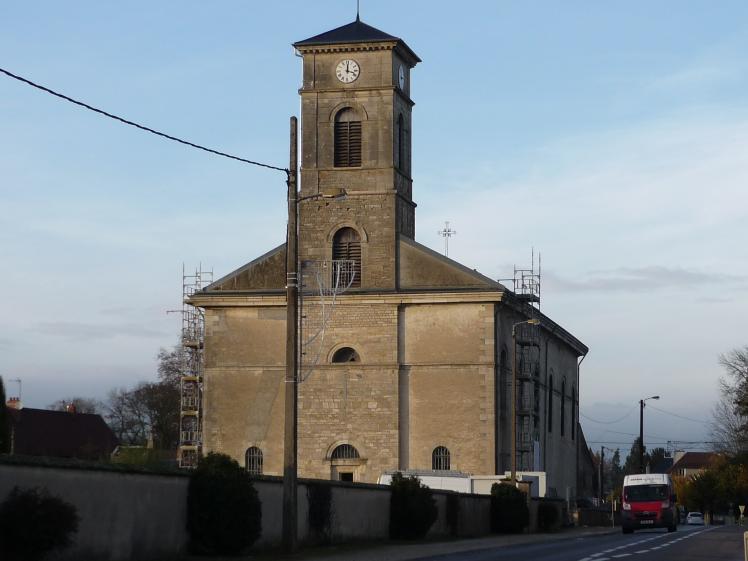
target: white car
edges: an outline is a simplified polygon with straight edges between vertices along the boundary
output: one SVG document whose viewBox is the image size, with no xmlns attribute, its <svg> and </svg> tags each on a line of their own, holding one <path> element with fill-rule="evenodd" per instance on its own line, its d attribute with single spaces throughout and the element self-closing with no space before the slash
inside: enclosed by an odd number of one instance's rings
<svg viewBox="0 0 748 561">
<path fill-rule="evenodd" d="M 698 512 L 689 512 L 686 518 L 686 524 L 691 525 L 704 525 L 704 519 L 702 514 Z"/>
</svg>

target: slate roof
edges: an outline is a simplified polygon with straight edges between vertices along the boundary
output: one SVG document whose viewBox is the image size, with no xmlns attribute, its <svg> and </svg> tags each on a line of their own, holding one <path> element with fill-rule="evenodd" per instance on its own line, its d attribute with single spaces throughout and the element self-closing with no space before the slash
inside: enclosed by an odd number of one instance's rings
<svg viewBox="0 0 748 561">
<path fill-rule="evenodd" d="M 21 409 L 7 408 L 13 433 L 13 453 L 21 455 L 44 456 L 93 460 L 108 458 L 118 443 L 117 438 L 99 414 L 74 413 L 28 408 Z"/>
<path fill-rule="evenodd" d="M 404 46 L 407 51 L 415 58 L 417 62 L 421 61 L 403 40 L 373 27 L 363 22 L 358 17 L 355 21 L 337 28 L 294 43 L 293 47 L 301 47 L 308 46 L 353 43 L 375 42 L 392 41 L 397 42 Z"/>
</svg>

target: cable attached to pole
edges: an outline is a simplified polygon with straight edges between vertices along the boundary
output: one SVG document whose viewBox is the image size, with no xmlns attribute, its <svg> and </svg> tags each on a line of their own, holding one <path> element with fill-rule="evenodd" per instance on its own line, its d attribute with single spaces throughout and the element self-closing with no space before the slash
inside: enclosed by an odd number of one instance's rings
<svg viewBox="0 0 748 561">
<path fill-rule="evenodd" d="M 0 72 L 14 79 L 69 102 L 122 123 L 170 140 L 213 154 L 248 164 L 279 171 L 289 174 L 289 169 L 275 166 L 251 160 L 223 152 L 200 145 L 156 130 L 110 113 L 60 93 L 22 77 L 0 68 Z"/>
</svg>

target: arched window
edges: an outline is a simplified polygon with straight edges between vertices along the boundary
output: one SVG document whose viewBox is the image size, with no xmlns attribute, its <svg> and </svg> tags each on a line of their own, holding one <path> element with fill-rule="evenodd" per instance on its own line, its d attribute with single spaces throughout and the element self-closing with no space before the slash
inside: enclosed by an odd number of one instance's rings
<svg viewBox="0 0 748 561">
<path fill-rule="evenodd" d="M 245 462 L 246 470 L 249 474 L 260 475 L 263 473 L 263 454 L 260 448 L 253 446 L 246 451 L 245 458 Z"/>
<path fill-rule="evenodd" d="M 361 287 L 361 245 L 359 233 L 354 229 L 349 227 L 345 227 L 338 230 L 335 234 L 333 240 L 332 256 L 333 260 L 346 260 L 353 261 L 352 268 L 337 264 L 333 269 L 333 284 L 342 288 L 349 287 Z"/>
<path fill-rule="evenodd" d="M 331 363 L 337 363 L 360 362 L 360 358 L 357 352 L 352 348 L 348 347 L 344 347 L 339 349 L 333 354 Z"/>
<path fill-rule="evenodd" d="M 548 396 L 547 398 L 548 404 L 547 408 L 548 410 L 547 414 L 548 432 L 551 433 L 553 429 L 553 376 L 552 373 L 549 377 L 548 386 Z"/>
<path fill-rule="evenodd" d="M 446 447 L 442 446 L 438 446 L 433 450 L 432 455 L 432 470 L 450 470 L 450 452 Z"/>
<path fill-rule="evenodd" d="M 577 422 L 576 419 L 576 386 L 574 385 L 572 386 L 571 403 L 571 430 L 570 428 L 571 439 L 574 440 L 575 438 L 575 431 Z"/>
<path fill-rule="evenodd" d="M 334 163 L 335 167 L 361 167 L 362 143 L 361 120 L 356 111 L 351 108 L 345 108 L 338 112 L 335 117 L 334 130 Z"/>
<path fill-rule="evenodd" d="M 405 128 L 403 115 L 399 114 L 397 121 L 397 127 L 395 139 L 395 164 L 398 169 L 405 171 L 406 167 L 406 149 Z"/>
<path fill-rule="evenodd" d="M 565 429 L 565 396 L 566 382 L 565 378 L 562 379 L 561 390 L 560 413 L 560 435 L 564 437 Z"/>
<path fill-rule="evenodd" d="M 360 458 L 359 454 L 357 450 L 353 445 L 349 444 L 341 444 L 334 449 L 331 455 L 331 459 L 334 460 L 359 459 Z"/>
</svg>

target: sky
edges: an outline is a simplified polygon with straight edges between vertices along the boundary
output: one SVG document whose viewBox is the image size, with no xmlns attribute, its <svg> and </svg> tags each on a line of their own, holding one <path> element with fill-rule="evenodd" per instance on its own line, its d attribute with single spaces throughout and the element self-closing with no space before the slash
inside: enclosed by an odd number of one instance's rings
<svg viewBox="0 0 748 561">
<path fill-rule="evenodd" d="M 440 252 L 444 243 L 437 233 L 447 219 L 458 234 L 450 240 L 449 256 L 496 279 L 511 278 L 514 265 L 529 266 L 532 250 L 542 255 L 542 310 L 590 347 L 581 368 L 580 418 L 589 445 L 620 447 L 625 454 L 638 430 L 638 400 L 654 395 L 645 412 L 645 444 L 701 449 L 710 438 L 708 425 L 718 393 L 719 354 L 748 344 L 748 8 L 745 1 L 469 1 L 465 2 L 362 0 L 361 20 L 402 39 L 424 60 L 412 73 L 414 190 L 417 240 Z M 285 241 L 285 187 L 283 174 L 203 153 L 106 119 L 0 75 L 0 289 L 4 295 L 0 324 L 0 371 L 12 396 L 21 378 L 23 403 L 36 408 L 70 396 L 106 397 L 108 390 L 155 378 L 157 351 L 177 343 L 181 300 L 182 267 L 215 271 L 216 279 Z M 301 68 L 290 44 L 355 20 L 356 0 L 257 2 L 7 2 L 0 7 L 0 67 L 95 106 L 181 138 L 253 160 L 286 167 L 288 156 L 288 117 L 298 113 Z"/>
</svg>

